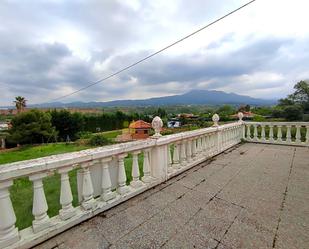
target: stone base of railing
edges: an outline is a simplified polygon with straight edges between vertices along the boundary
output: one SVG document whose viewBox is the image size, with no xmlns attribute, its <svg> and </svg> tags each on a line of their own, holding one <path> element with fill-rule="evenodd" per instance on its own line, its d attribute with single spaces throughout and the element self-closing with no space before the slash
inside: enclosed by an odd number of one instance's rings
<svg viewBox="0 0 309 249">
<path fill-rule="evenodd" d="M 250 139 L 247 138 L 243 139 L 247 142 L 254 143 L 273 144 L 281 145 L 294 146 L 309 147 L 309 144 L 304 142 L 291 142 L 283 141 L 271 140 L 273 141 L 268 140 L 254 139 Z"/>
</svg>

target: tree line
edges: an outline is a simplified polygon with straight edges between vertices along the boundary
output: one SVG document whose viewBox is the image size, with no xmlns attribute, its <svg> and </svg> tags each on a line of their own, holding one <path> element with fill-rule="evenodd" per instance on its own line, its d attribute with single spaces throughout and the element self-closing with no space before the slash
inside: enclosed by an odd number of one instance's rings
<svg viewBox="0 0 309 249">
<path fill-rule="evenodd" d="M 128 127 L 130 122 L 134 120 L 141 119 L 150 122 L 149 116 L 135 113 L 127 114 L 120 111 L 113 113 L 103 113 L 99 115 L 76 113 L 71 113 L 66 110 L 53 110 L 48 112 L 44 112 L 36 109 L 25 112 L 21 112 L 11 120 L 12 127 L 9 131 L 9 136 L 7 136 L 8 144 L 32 144 L 53 142 L 62 141 L 73 141 L 77 139 L 85 132 L 98 132 L 126 128 Z"/>
</svg>

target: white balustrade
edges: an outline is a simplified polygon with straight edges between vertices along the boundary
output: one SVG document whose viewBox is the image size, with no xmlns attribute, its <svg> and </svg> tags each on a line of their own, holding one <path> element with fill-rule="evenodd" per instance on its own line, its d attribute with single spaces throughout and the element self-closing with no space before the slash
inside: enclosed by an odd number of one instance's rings
<svg viewBox="0 0 309 249">
<path fill-rule="evenodd" d="M 95 208 L 97 205 L 93 195 L 94 193 L 90 170 L 89 167 L 90 167 L 95 163 L 91 161 L 92 162 L 86 162 L 81 164 L 82 170 L 82 195 L 83 199 L 82 204 L 81 206 L 86 210 L 90 210 Z"/>
<path fill-rule="evenodd" d="M 149 155 L 150 149 L 145 149 L 144 152 L 143 170 L 144 177 L 143 175 L 142 180 L 142 181 L 146 183 L 150 183 L 153 180 L 151 176 L 149 157 Z"/>
<path fill-rule="evenodd" d="M 126 184 L 127 179 L 125 170 L 124 159 L 127 155 L 128 154 L 122 154 L 117 156 L 118 162 L 118 183 L 117 192 L 121 195 L 123 195 L 129 192 L 130 190 L 128 186 Z"/>
<path fill-rule="evenodd" d="M 265 142 L 266 140 L 265 125 L 262 124 L 261 127 L 261 141 Z"/>
<path fill-rule="evenodd" d="M 180 163 L 183 167 L 186 163 L 186 143 L 184 139 L 181 143 L 180 148 L 181 153 L 180 154 Z"/>
<path fill-rule="evenodd" d="M 60 211 L 59 212 L 60 217 L 62 220 L 66 220 L 71 218 L 76 214 L 76 210 L 73 208 L 72 204 L 73 198 L 70 184 L 68 172 L 72 170 L 74 168 L 71 166 L 63 168 L 62 168 L 58 170 L 58 173 L 61 174 L 61 184 L 60 199 L 60 203 L 62 207 Z"/>
<path fill-rule="evenodd" d="M 247 140 L 251 140 L 251 125 L 249 124 L 247 124 Z"/>
<path fill-rule="evenodd" d="M 245 139 L 250 142 L 251 141 L 256 142 L 276 144 L 298 145 L 301 146 L 308 146 L 309 134 L 308 122 L 244 122 L 247 129 L 246 135 Z M 253 140 L 250 135 L 250 128 L 252 125 L 254 128 L 254 134 Z M 261 139 L 258 139 L 258 128 L 256 127 L 261 127 Z M 301 129 L 305 129 L 306 131 L 305 137 L 302 138 Z M 295 133 L 295 137 L 292 137 L 292 132 L 296 131 Z M 274 139 L 274 134 L 276 130 L 276 139 Z M 268 134 L 266 134 L 267 127 L 269 130 Z"/>
<path fill-rule="evenodd" d="M 44 158 L 40 160 L 32 160 L 0 166 L 0 248 L 27 248 L 35 245 L 44 239 L 49 238 L 64 230 L 81 222 L 165 181 L 170 178 L 237 144 L 243 139 L 253 142 L 284 144 L 302 146 L 309 146 L 309 124 L 305 122 L 245 122 L 240 119 L 238 122 L 220 125 L 218 116 L 214 115 L 214 126 L 207 128 L 165 136 L 161 136 L 162 123 L 158 117 L 154 120 L 153 124 L 156 128 L 156 134 L 149 139 L 108 146 Z M 16 219 L 10 198 L 9 189 L 14 180 L 22 177 L 28 177 L 33 183 L 33 211 L 34 219 L 31 227 L 19 232 L 15 226 Z M 43 186 L 43 179 L 54 172 L 58 172 L 61 178 L 60 193 L 60 200 L 61 208 L 57 217 L 50 218 L 47 214 L 48 208 Z M 69 176 L 75 165 L 80 166 L 81 170 L 77 173 L 77 190 L 80 203 L 74 208 L 72 204 L 73 199 Z M 140 177 L 139 156 L 143 155 L 143 177 Z M 127 172 L 132 172 L 132 180 L 128 187 Z M 126 155 L 132 155 L 132 164 L 128 164 L 130 159 Z M 273 139 L 275 130 L 277 139 Z M 132 171 L 128 170 L 127 167 L 132 167 Z M 295 137 L 291 136 L 296 133 Z"/>
<path fill-rule="evenodd" d="M 112 191 L 112 185 L 110 173 L 109 168 L 109 164 L 112 160 L 112 157 L 107 157 L 109 158 L 105 158 L 101 159 L 102 175 L 102 181 L 101 185 L 102 189 L 101 199 L 106 202 L 107 201 L 114 199 L 116 197 L 116 193 Z"/>
<path fill-rule="evenodd" d="M 286 143 L 291 143 L 292 142 L 291 137 L 292 137 L 291 134 L 291 126 L 289 125 L 287 125 L 286 141 Z"/>
<path fill-rule="evenodd" d="M 282 142 L 282 126 L 281 125 L 277 125 L 277 140 L 278 142 Z"/>
<path fill-rule="evenodd" d="M 172 166 L 173 164 L 171 152 L 171 145 L 167 145 L 168 162 L 168 171 L 169 173 L 173 171 L 173 167 Z"/>
<path fill-rule="evenodd" d="M 38 173 L 40 174 L 35 174 L 30 176 L 29 178 L 33 183 L 33 206 L 32 211 L 34 218 L 33 223 L 32 221 L 33 232 L 36 233 L 43 230 L 48 228 L 51 225 L 49 217 L 47 214 L 48 207 L 43 187 L 43 183 L 42 181 L 47 175 L 47 173 Z"/>
<path fill-rule="evenodd" d="M 173 158 L 173 167 L 177 169 L 180 168 L 180 157 L 179 152 L 180 142 L 176 142 L 174 145 Z"/>
<path fill-rule="evenodd" d="M 190 139 L 188 139 L 186 144 L 187 148 L 186 150 L 187 154 L 186 153 L 187 162 L 190 162 L 188 163 L 192 162 L 192 140 Z"/>
<path fill-rule="evenodd" d="M 296 131 L 295 142 L 297 143 L 301 143 L 301 139 L 300 126 L 298 125 L 296 125 Z"/>
<path fill-rule="evenodd" d="M 306 128 L 305 142 L 308 146 L 309 144 L 309 125 L 307 125 Z"/>
<path fill-rule="evenodd" d="M 15 226 L 16 218 L 10 197 L 9 188 L 13 183 L 13 181 L 11 180 L 6 180 L 8 181 L 0 182 L 0 238 L 0 248 L 3 248 L 12 244 L 20 240 L 18 230 Z"/>
<path fill-rule="evenodd" d="M 269 125 L 269 140 L 270 142 L 274 142 L 274 138 L 273 125 Z"/>
<path fill-rule="evenodd" d="M 132 180 L 130 184 L 133 188 L 139 188 L 143 186 L 143 182 L 140 179 L 140 174 L 138 160 L 138 156 L 140 153 L 140 151 L 134 151 L 132 154 L 133 158 L 132 159 Z"/>
</svg>

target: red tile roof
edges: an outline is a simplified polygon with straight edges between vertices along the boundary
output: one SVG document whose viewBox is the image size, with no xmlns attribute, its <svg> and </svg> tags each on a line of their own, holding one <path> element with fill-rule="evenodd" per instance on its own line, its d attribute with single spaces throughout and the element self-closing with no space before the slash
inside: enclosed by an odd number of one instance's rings
<svg viewBox="0 0 309 249">
<path fill-rule="evenodd" d="M 132 122 L 129 126 L 129 128 L 136 129 L 149 129 L 151 128 L 151 124 L 146 122 L 142 120 L 138 120 L 134 122 Z"/>
</svg>

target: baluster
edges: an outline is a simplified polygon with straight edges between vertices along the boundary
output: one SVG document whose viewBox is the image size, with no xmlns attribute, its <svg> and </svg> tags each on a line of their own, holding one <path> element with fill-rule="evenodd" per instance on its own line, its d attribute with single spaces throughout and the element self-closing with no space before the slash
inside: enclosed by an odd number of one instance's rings
<svg viewBox="0 0 309 249">
<path fill-rule="evenodd" d="M 187 155 L 187 161 L 190 162 L 192 161 L 192 139 L 188 139 L 186 144 L 187 146 L 187 151 L 186 149 Z"/>
<path fill-rule="evenodd" d="M 298 125 L 296 125 L 296 134 L 295 138 L 296 138 L 295 142 L 297 143 L 301 143 L 301 137 L 300 128 L 302 128 Z"/>
<path fill-rule="evenodd" d="M 208 156 L 209 154 L 209 135 L 208 133 L 205 137 L 205 156 Z"/>
<path fill-rule="evenodd" d="M 35 219 L 32 221 L 33 232 L 36 233 L 43 230 L 47 228 L 51 225 L 49 217 L 47 214 L 48 207 L 43 187 L 43 184 L 42 179 L 47 176 L 47 173 L 39 173 L 41 174 L 37 174 L 29 176 L 29 178 L 33 183 L 33 205 L 32 212 Z"/>
<path fill-rule="evenodd" d="M 93 162 L 86 162 L 81 164 L 82 172 L 82 194 L 83 200 L 81 206 L 86 210 L 94 209 L 97 205 L 96 201 L 94 199 L 93 194 L 94 192 L 93 187 L 90 170 L 89 167 L 93 165 L 95 163 Z"/>
<path fill-rule="evenodd" d="M 251 140 L 251 125 L 249 124 L 247 124 L 247 140 Z"/>
<path fill-rule="evenodd" d="M 76 210 L 73 208 L 72 204 L 73 198 L 70 184 L 68 172 L 74 168 L 70 166 L 68 167 L 62 168 L 58 170 L 58 173 L 61 174 L 61 184 L 60 199 L 60 203 L 62 207 L 63 208 L 59 211 L 59 215 L 62 220 L 66 220 L 71 218 L 72 217 L 76 214 Z"/>
<path fill-rule="evenodd" d="M 213 155 L 215 151 L 215 135 L 216 134 L 212 133 L 210 135 L 210 155 Z"/>
<path fill-rule="evenodd" d="M 172 164 L 173 164 L 171 154 L 171 147 L 169 144 L 167 147 L 168 161 L 168 171 L 169 173 L 173 171 Z"/>
<path fill-rule="evenodd" d="M 129 192 L 130 190 L 128 186 L 126 184 L 127 179 L 125 170 L 124 159 L 124 158 L 128 155 L 124 153 L 117 156 L 118 162 L 118 183 L 117 192 L 121 195 L 123 195 Z"/>
<path fill-rule="evenodd" d="M 105 158 L 101 159 L 102 175 L 102 181 L 101 185 L 102 189 L 101 200 L 105 201 L 106 202 L 116 197 L 116 193 L 112 191 L 112 186 L 110 174 L 109 169 L 109 164 L 112 160 L 112 157 L 108 157 L 110 158 Z"/>
<path fill-rule="evenodd" d="M 179 157 L 180 159 L 179 152 L 180 142 L 175 142 L 174 146 L 173 159 L 173 167 L 177 169 L 180 168 L 180 161 Z"/>
<path fill-rule="evenodd" d="M 291 143 L 292 141 L 291 136 L 292 138 L 291 133 L 291 126 L 289 125 L 287 125 L 286 141 L 287 143 Z"/>
<path fill-rule="evenodd" d="M 143 170 L 144 177 L 143 175 L 142 180 L 142 181 L 146 183 L 150 183 L 153 179 L 151 176 L 151 170 L 150 166 L 149 155 L 150 149 L 145 149 L 144 152 Z M 175 153 L 175 150 L 174 151 Z"/>
<path fill-rule="evenodd" d="M 274 142 L 274 138 L 273 135 L 274 137 L 273 132 L 273 125 L 269 125 L 269 140 L 270 142 Z"/>
<path fill-rule="evenodd" d="M 306 140 L 305 142 L 308 146 L 309 144 L 309 126 L 306 126 Z"/>
<path fill-rule="evenodd" d="M 180 161 L 180 162 L 183 167 L 186 163 L 186 144 L 184 140 L 182 141 L 180 146 L 181 146 Z"/>
<path fill-rule="evenodd" d="M 257 124 L 252 125 L 254 126 L 254 136 L 253 140 L 256 141 L 258 141 L 258 137 Z"/>
<path fill-rule="evenodd" d="M 141 180 L 140 182 L 140 174 L 138 160 L 138 156 L 140 152 L 141 151 L 134 151 L 132 154 L 133 157 L 132 162 L 132 180 L 130 184 L 133 188 L 138 188 L 144 185 Z"/>
<path fill-rule="evenodd" d="M 192 140 L 192 155 L 194 159 L 197 155 L 196 140 L 194 137 Z"/>
<path fill-rule="evenodd" d="M 282 126 L 281 125 L 277 125 L 278 130 L 277 131 L 277 140 L 278 142 L 282 142 L 282 128 L 281 130 Z"/>
<path fill-rule="evenodd" d="M 14 181 L 10 180 L 8 181 L 0 182 L 0 237 L 0 248 L 3 248 L 8 246 L 18 241 L 19 239 L 19 235 L 18 230 L 15 226 L 16 221 L 16 217 L 14 211 L 10 197 L 9 188 L 13 183 L 13 182 Z"/>
<path fill-rule="evenodd" d="M 207 153 L 207 136 L 205 136 L 207 135 L 203 136 L 203 154 L 206 155 Z"/>
<path fill-rule="evenodd" d="M 200 148 L 199 147 L 200 143 L 199 142 L 199 138 L 198 136 L 195 140 L 196 156 L 197 154 L 198 156 Z"/>
<path fill-rule="evenodd" d="M 265 130 L 265 126 L 263 123 L 261 126 L 261 140 L 265 142 L 266 140 Z"/>
</svg>

